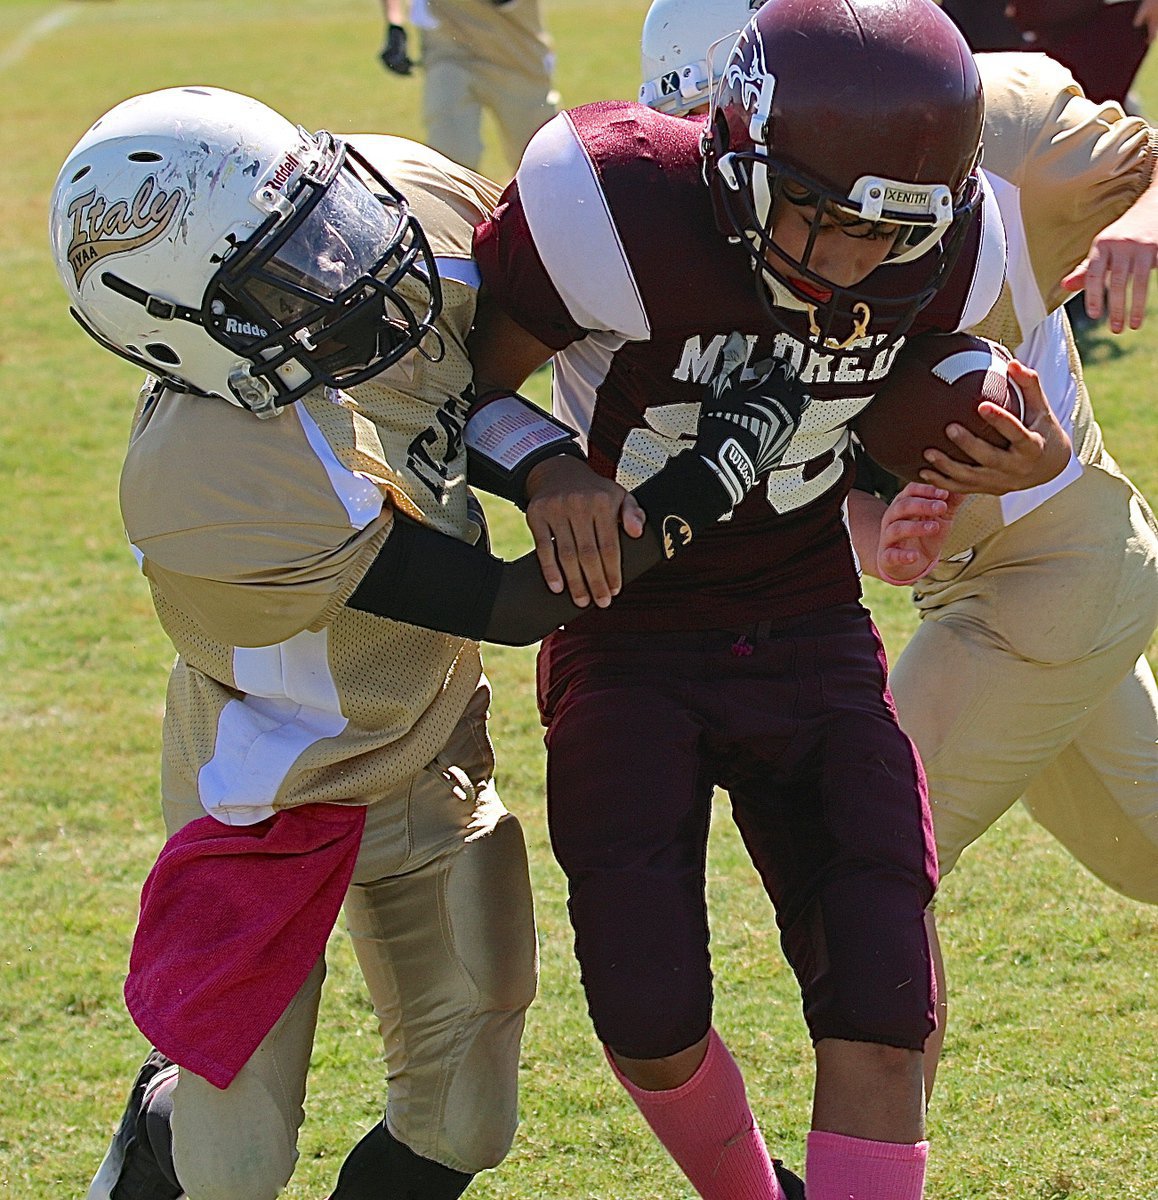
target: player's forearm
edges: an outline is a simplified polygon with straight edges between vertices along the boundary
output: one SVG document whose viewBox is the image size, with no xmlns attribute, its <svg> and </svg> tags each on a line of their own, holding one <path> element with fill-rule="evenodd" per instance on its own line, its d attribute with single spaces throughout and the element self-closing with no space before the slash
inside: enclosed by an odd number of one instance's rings
<svg viewBox="0 0 1158 1200">
<path fill-rule="evenodd" d="M 399 515 L 395 529 L 348 602 L 352 608 L 457 636 L 510 645 L 528 645 L 588 611 L 574 604 L 567 593 L 556 595 L 547 588 L 534 552 L 513 561 L 503 561 L 480 548 L 436 532 Z M 658 532 L 635 539 L 619 535 L 625 580 L 635 578 L 664 558 Z"/>
<path fill-rule="evenodd" d="M 620 578 L 626 583 L 662 560 L 682 554 L 699 535 L 744 500 L 783 453 L 785 428 L 795 429 L 810 401 L 793 372 L 779 365 L 752 381 L 742 381 L 738 375 L 705 398 L 694 443 L 634 490 L 635 501 L 647 518 L 639 539 L 619 528 Z M 527 644 L 589 610 L 573 602 L 570 590 L 552 591 L 543 575 L 537 553 L 508 564 L 481 550 L 397 516 L 393 531 L 348 602 L 354 608 L 464 637 L 513 644 Z M 504 406 L 492 426 L 487 424 L 484 401 L 477 450 L 502 448 L 500 435 L 523 412 L 521 398 L 504 394 L 498 399 L 517 403 L 509 413 Z M 508 471 L 511 465 L 500 455 L 497 465 Z M 506 485 L 519 478 L 519 461 Z M 553 428 L 539 431 L 545 438 L 559 431 Z"/>
<path fill-rule="evenodd" d="M 347 603 L 355 609 L 476 640 L 515 645 L 531 644 L 561 625 L 577 619 L 591 609 L 574 604 L 568 592 L 552 593 L 544 580 L 537 556 L 533 552 L 513 562 L 501 561 L 482 548 L 436 532 L 396 514 L 394 530 Z M 694 449 L 673 457 L 661 471 L 638 487 L 634 494 L 648 516 L 642 536 L 636 539 L 619 530 L 623 583 L 628 583 L 655 565 L 686 550 L 699 532 L 716 522 L 733 507 L 734 497 L 719 478 L 720 470 Z"/>
<path fill-rule="evenodd" d="M 847 503 L 850 535 L 854 550 L 861 565 L 862 572 L 879 578 L 878 557 L 882 521 L 887 505 L 880 497 L 854 488 L 849 494 Z"/>
</svg>

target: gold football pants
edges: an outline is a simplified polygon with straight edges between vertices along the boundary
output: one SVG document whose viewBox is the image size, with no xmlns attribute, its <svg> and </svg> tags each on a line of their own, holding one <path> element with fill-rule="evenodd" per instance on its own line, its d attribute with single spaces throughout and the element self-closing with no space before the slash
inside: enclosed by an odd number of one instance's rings
<svg viewBox="0 0 1158 1200">
<path fill-rule="evenodd" d="M 459 1171 L 472 1172 L 498 1164 L 507 1153 L 515 1130 L 518 1053 L 524 1017 L 535 991 L 537 959 L 526 855 L 520 825 L 504 808 L 492 784 L 493 756 L 484 721 L 490 690 L 481 686 L 441 754 L 406 784 L 369 806 L 363 842 L 345 905 L 345 920 L 376 1012 L 385 1052 L 388 1083 L 386 1117 L 391 1132 L 415 1152 Z M 293 1172 L 325 963 L 322 958 L 278 1022 L 230 1086 L 223 1091 L 183 1069 L 175 1090 L 172 1121 L 175 1167 L 190 1200 L 273 1200 Z M 202 813 L 165 811 L 171 832 Z M 363 1131 L 351 1129 L 351 1147 Z"/>
<path fill-rule="evenodd" d="M 920 627 L 891 672 L 890 683 L 902 725 L 916 743 L 925 766 L 942 878 L 955 866 L 958 856 L 1017 800 L 1080 861 L 1115 890 L 1142 901 L 1158 904 L 1158 694 L 1144 651 L 1158 621 L 1158 541 L 1148 507 L 1123 477 L 1089 466 L 1080 478 L 1035 510 L 981 543 L 968 567 L 927 601 Z"/>
</svg>

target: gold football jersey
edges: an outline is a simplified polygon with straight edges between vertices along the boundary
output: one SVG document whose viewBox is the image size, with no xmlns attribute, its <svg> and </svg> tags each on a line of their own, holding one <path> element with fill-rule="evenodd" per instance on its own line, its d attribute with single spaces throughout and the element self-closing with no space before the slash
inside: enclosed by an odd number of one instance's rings
<svg viewBox="0 0 1158 1200">
<path fill-rule="evenodd" d="M 441 317 L 422 347 L 372 380 L 343 392 L 319 388 L 268 421 L 221 401 L 145 387 L 120 480 L 124 524 L 150 585 L 158 617 L 179 653 L 168 687 L 164 725 L 163 790 L 167 801 L 199 801 L 204 810 L 228 824 L 251 824 L 282 808 L 310 802 L 370 802 L 433 760 L 457 723 L 482 674 L 477 644 L 347 608 L 345 603 L 389 535 L 396 509 L 444 533 L 474 542 L 481 531 L 468 511 L 461 394 L 472 379 L 464 342 L 473 320 L 477 284 L 470 256 L 472 229 L 498 199 L 494 185 L 419 144 L 383 135 L 348 139 L 403 193 L 423 227 L 438 263 L 444 299 Z"/>
<path fill-rule="evenodd" d="M 1128 115 L 1114 102 L 1095 103 L 1085 98 L 1069 70 L 1044 55 L 1020 52 L 977 55 L 985 96 L 982 165 L 995 188 L 1008 241 L 1007 278 L 997 305 L 972 331 L 1016 349 L 1072 295 L 1061 287 L 1061 280 L 1082 261 L 1094 236 L 1128 210 L 1151 183 L 1158 143 L 1155 132 L 1142 118 Z M 1067 321 L 1056 317 L 1066 342 L 1066 355 L 1076 394 L 1064 422 L 1070 429 L 1077 464 L 1094 464 L 1117 473 L 1117 467 L 1105 451 L 1083 379 L 1080 360 Z M 918 593 L 934 593 L 943 577 L 953 574 L 949 560 L 964 553 L 1005 524 L 999 497 L 970 496 L 959 511 L 942 555 L 946 565 L 918 585 Z"/>
</svg>

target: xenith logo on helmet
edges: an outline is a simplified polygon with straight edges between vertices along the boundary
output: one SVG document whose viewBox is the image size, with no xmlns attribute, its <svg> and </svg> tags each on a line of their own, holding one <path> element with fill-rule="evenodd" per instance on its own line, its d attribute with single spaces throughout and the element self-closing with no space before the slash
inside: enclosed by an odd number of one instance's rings
<svg viewBox="0 0 1158 1200">
<path fill-rule="evenodd" d="M 890 202 L 905 205 L 923 205 L 927 200 L 927 194 L 923 191 L 909 190 L 891 186 L 885 188 L 885 197 L 886 203 Z"/>
<path fill-rule="evenodd" d="M 187 193 L 179 187 L 168 193 L 158 188 L 155 176 L 149 176 L 141 184 L 132 200 L 124 198 L 111 202 L 93 189 L 75 198 L 68 206 L 67 213 L 72 223 L 71 238 L 66 254 L 78 288 L 91 267 L 106 257 L 138 249 L 159 238 L 185 206 Z"/>
</svg>

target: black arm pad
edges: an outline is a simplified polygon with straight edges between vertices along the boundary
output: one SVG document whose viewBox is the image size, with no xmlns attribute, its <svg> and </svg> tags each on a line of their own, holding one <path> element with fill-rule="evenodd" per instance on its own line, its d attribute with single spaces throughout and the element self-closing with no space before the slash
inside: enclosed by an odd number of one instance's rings
<svg viewBox="0 0 1158 1200">
<path fill-rule="evenodd" d="M 483 549 L 424 527 L 397 513 L 390 536 L 347 602 L 350 607 L 416 625 L 480 640 L 494 603 L 503 563 Z"/>
<path fill-rule="evenodd" d="M 536 555 L 532 552 L 511 563 L 500 560 L 483 549 L 429 529 L 398 514 L 392 533 L 347 603 L 352 608 L 461 637 L 510 645 L 530 645 L 564 623 L 571 623 L 589 609 L 576 606 L 566 592 L 557 596 L 546 587 Z M 633 539 L 619 532 L 624 581 L 633 579 L 663 559 L 658 536 L 652 536 L 650 520 L 641 539 Z"/>
<path fill-rule="evenodd" d="M 471 485 L 510 501 L 525 511 L 527 505 L 526 480 L 533 467 L 548 458 L 564 454 L 586 459 L 576 440 L 575 431 L 516 392 L 496 390 L 484 394 L 472 403 L 463 434 L 468 457 L 468 474 Z"/>
<path fill-rule="evenodd" d="M 462 637 L 511 645 L 530 645 L 564 623 L 572 623 L 589 609 L 575 606 L 567 592 L 552 594 L 543 580 L 537 556 L 532 552 L 511 563 L 498 559 L 481 546 L 475 546 L 427 528 L 396 513 L 394 530 L 348 601 L 351 608 Z M 693 449 L 672 458 L 663 469 L 633 492 L 648 517 L 642 538 L 634 539 L 619 531 L 622 577 L 626 584 L 665 558 L 670 559 L 692 543 L 694 536 L 732 509 L 733 499 L 709 464 Z"/>
</svg>

